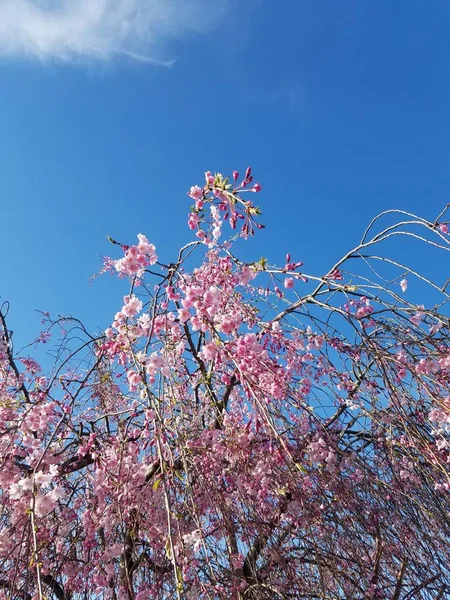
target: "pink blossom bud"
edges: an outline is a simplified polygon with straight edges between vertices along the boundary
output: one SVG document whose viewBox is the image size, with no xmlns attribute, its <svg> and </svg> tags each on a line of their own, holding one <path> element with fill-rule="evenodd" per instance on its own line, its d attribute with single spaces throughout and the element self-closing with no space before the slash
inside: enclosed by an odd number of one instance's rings
<svg viewBox="0 0 450 600">
<path fill-rule="evenodd" d="M 233 172 L 233 179 L 236 181 L 239 177 L 239 173 L 235 170 Z"/>
<path fill-rule="evenodd" d="M 278 287 L 275 287 L 274 289 L 279 298 L 282 298 L 283 297 L 283 293 L 281 291 Z"/>
</svg>

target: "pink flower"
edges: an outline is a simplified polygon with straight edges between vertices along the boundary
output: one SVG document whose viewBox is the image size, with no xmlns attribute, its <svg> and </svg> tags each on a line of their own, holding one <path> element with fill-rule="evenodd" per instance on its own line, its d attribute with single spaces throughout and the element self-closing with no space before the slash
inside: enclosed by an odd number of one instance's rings
<svg viewBox="0 0 450 600">
<path fill-rule="evenodd" d="M 167 296 L 169 300 L 171 300 L 178 301 L 180 298 L 180 294 L 175 291 L 173 287 L 169 286 L 167 289 Z"/>
<path fill-rule="evenodd" d="M 127 372 L 127 376 L 128 382 L 131 387 L 138 386 L 141 382 L 142 380 L 140 375 L 136 371 L 130 370 Z"/>
<path fill-rule="evenodd" d="M 205 180 L 208 185 L 212 185 L 214 182 L 214 176 L 210 173 L 212 172 L 208 171 L 206 172 L 205 173 Z"/>
<path fill-rule="evenodd" d="M 408 281 L 406 279 L 402 279 L 400 283 L 400 285 L 402 292 L 405 292 L 407 289 L 408 285 Z"/>
<path fill-rule="evenodd" d="M 217 348 L 216 344 L 213 342 L 207 342 L 209 343 L 205 344 L 200 353 L 203 360 L 207 361 L 210 360 L 214 359 L 217 354 L 218 349 Z"/>
<path fill-rule="evenodd" d="M 425 307 L 421 306 L 418 306 L 419 310 L 410 318 L 411 322 L 418 326 L 422 320 L 424 316 L 423 308 Z"/>
<path fill-rule="evenodd" d="M 284 279 L 284 287 L 287 289 L 292 289 L 294 286 L 294 279 L 290 277 L 288 277 Z"/>
<path fill-rule="evenodd" d="M 239 317 L 233 318 L 228 315 L 224 315 L 220 320 L 218 324 L 218 329 L 224 333 L 229 334 L 234 330 L 240 325 L 240 321 Z"/>
<path fill-rule="evenodd" d="M 179 320 L 183 323 L 185 323 L 189 320 L 190 316 L 190 315 L 189 311 L 185 308 L 180 308 L 182 309 L 178 309 Z"/>
<path fill-rule="evenodd" d="M 136 315 L 142 308 L 142 303 L 136 296 L 132 295 L 133 296 L 125 296 L 124 299 L 125 304 L 121 312 L 125 317 L 132 317 Z"/>
<path fill-rule="evenodd" d="M 155 248 L 153 244 L 150 244 L 146 236 L 142 234 L 138 234 L 137 236 L 139 241 L 137 248 L 139 254 L 153 255 L 155 251 Z M 131 249 L 136 247 L 132 247 Z"/>
<path fill-rule="evenodd" d="M 199 216 L 195 213 L 190 213 L 189 216 L 188 225 L 191 230 L 197 229 L 196 228 L 200 220 Z"/>
<path fill-rule="evenodd" d="M 439 223 L 439 228 L 442 233 L 448 233 L 448 225 L 445 223 L 441 223 L 440 225 Z"/>
<path fill-rule="evenodd" d="M 200 200 L 203 196 L 203 189 L 198 186 L 191 186 L 190 190 L 188 194 L 192 199 L 196 200 Z"/>
</svg>

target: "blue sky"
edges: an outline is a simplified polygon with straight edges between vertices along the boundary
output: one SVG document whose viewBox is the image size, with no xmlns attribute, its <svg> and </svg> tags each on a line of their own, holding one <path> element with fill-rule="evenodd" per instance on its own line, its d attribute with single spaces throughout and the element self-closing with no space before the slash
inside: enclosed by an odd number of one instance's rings
<svg viewBox="0 0 450 600">
<path fill-rule="evenodd" d="M 170 262 L 179 246 L 191 239 L 186 224 L 189 201 L 185 190 L 202 180 L 204 170 L 230 171 L 251 165 L 264 190 L 257 198 L 267 226 L 251 244 L 247 253 L 281 263 L 288 250 L 295 260 L 303 260 L 308 271 L 322 275 L 340 255 L 354 245 L 370 218 L 385 208 L 401 207 L 433 219 L 449 199 L 450 161 L 450 5 L 447 0 L 390 2 L 363 0 L 151 0 L 0 0 L 0 190 L 2 258 L 0 262 L 0 297 L 11 301 L 11 324 L 19 343 L 33 338 L 40 325 L 34 309 L 81 317 L 90 328 L 106 327 L 120 305 L 123 288 L 106 277 L 89 286 L 89 278 L 101 265 L 100 256 L 115 252 L 105 236 L 133 244 L 137 233 L 144 232 L 157 247 L 161 259 Z"/>
</svg>

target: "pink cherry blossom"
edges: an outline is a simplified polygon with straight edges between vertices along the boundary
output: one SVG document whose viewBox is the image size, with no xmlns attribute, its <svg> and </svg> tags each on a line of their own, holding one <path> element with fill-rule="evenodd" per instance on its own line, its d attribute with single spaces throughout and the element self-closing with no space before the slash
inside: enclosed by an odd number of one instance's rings
<svg viewBox="0 0 450 600">
<path fill-rule="evenodd" d="M 196 200 L 200 200 L 203 196 L 203 189 L 198 186 L 191 186 L 190 190 L 188 194 L 192 199 Z"/>
<path fill-rule="evenodd" d="M 136 371 L 130 370 L 127 374 L 127 378 L 130 385 L 131 386 L 138 386 L 141 382 L 142 380 L 140 375 Z"/>
<path fill-rule="evenodd" d="M 133 296 L 124 296 L 124 305 L 121 311 L 122 315 L 126 317 L 133 317 L 142 310 L 142 303 L 136 296 L 132 295 Z"/>
<path fill-rule="evenodd" d="M 213 185 L 214 181 L 214 177 L 210 171 L 206 171 L 208 172 L 205 172 L 205 180 L 207 185 Z"/>
</svg>

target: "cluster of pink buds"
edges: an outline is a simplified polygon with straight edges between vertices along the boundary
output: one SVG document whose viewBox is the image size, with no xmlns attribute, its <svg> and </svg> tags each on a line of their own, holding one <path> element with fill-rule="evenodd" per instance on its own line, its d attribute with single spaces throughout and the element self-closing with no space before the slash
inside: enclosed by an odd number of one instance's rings
<svg viewBox="0 0 450 600">
<path fill-rule="evenodd" d="M 245 174 L 244 178 L 241 182 L 236 189 L 244 189 L 253 182 L 253 177 L 251 173 L 251 167 L 248 167 Z M 256 183 L 246 191 L 257 192 L 261 191 L 261 185 L 258 183 Z M 239 172 L 233 170 L 233 178 L 236 183 L 239 177 Z"/>
<path fill-rule="evenodd" d="M 337 268 L 336 268 L 333 270 L 325 276 L 325 279 L 333 280 L 335 281 L 339 281 L 343 280 L 343 276 L 341 271 Z"/>
<path fill-rule="evenodd" d="M 288 272 L 292 272 L 305 264 L 302 262 L 295 262 L 291 261 L 291 257 L 289 253 L 286 256 L 286 262 L 284 267 L 282 271 L 284 273 Z M 287 277 L 284 282 L 284 286 L 287 290 L 294 286 L 294 279 L 291 277 Z M 299 272 L 295 274 L 295 279 L 299 279 L 305 283 L 309 281 L 303 274 Z"/>
<path fill-rule="evenodd" d="M 293 271 L 295 270 L 304 264 L 303 262 L 291 262 L 291 257 L 289 253 L 286 256 L 286 263 L 283 272 L 289 271 Z"/>
<path fill-rule="evenodd" d="M 242 236 L 254 235 L 255 228 L 261 229 L 265 226 L 256 222 L 255 217 L 261 213 L 253 202 L 244 200 L 240 195 L 245 192 L 259 192 L 262 186 L 258 183 L 253 184 L 253 177 L 250 166 L 248 167 L 242 180 L 238 184 L 239 176 L 238 171 L 233 171 L 232 178 L 233 183 L 228 179 L 219 174 L 214 175 L 209 171 L 205 172 L 205 185 L 201 187 L 197 185 L 191 187 L 187 195 L 196 202 L 191 208 L 188 220 L 189 227 L 193 230 L 197 229 L 197 236 L 205 243 L 210 244 L 212 239 L 217 239 L 217 232 L 218 215 L 212 212 L 214 222 L 212 226 L 215 230 L 215 235 L 209 236 L 200 226 L 206 221 L 207 215 L 204 211 L 206 204 L 210 204 L 212 209 L 214 207 L 223 213 L 223 221 L 228 221 L 232 229 L 236 229 L 238 221 L 242 221 L 241 232 Z"/>
</svg>

